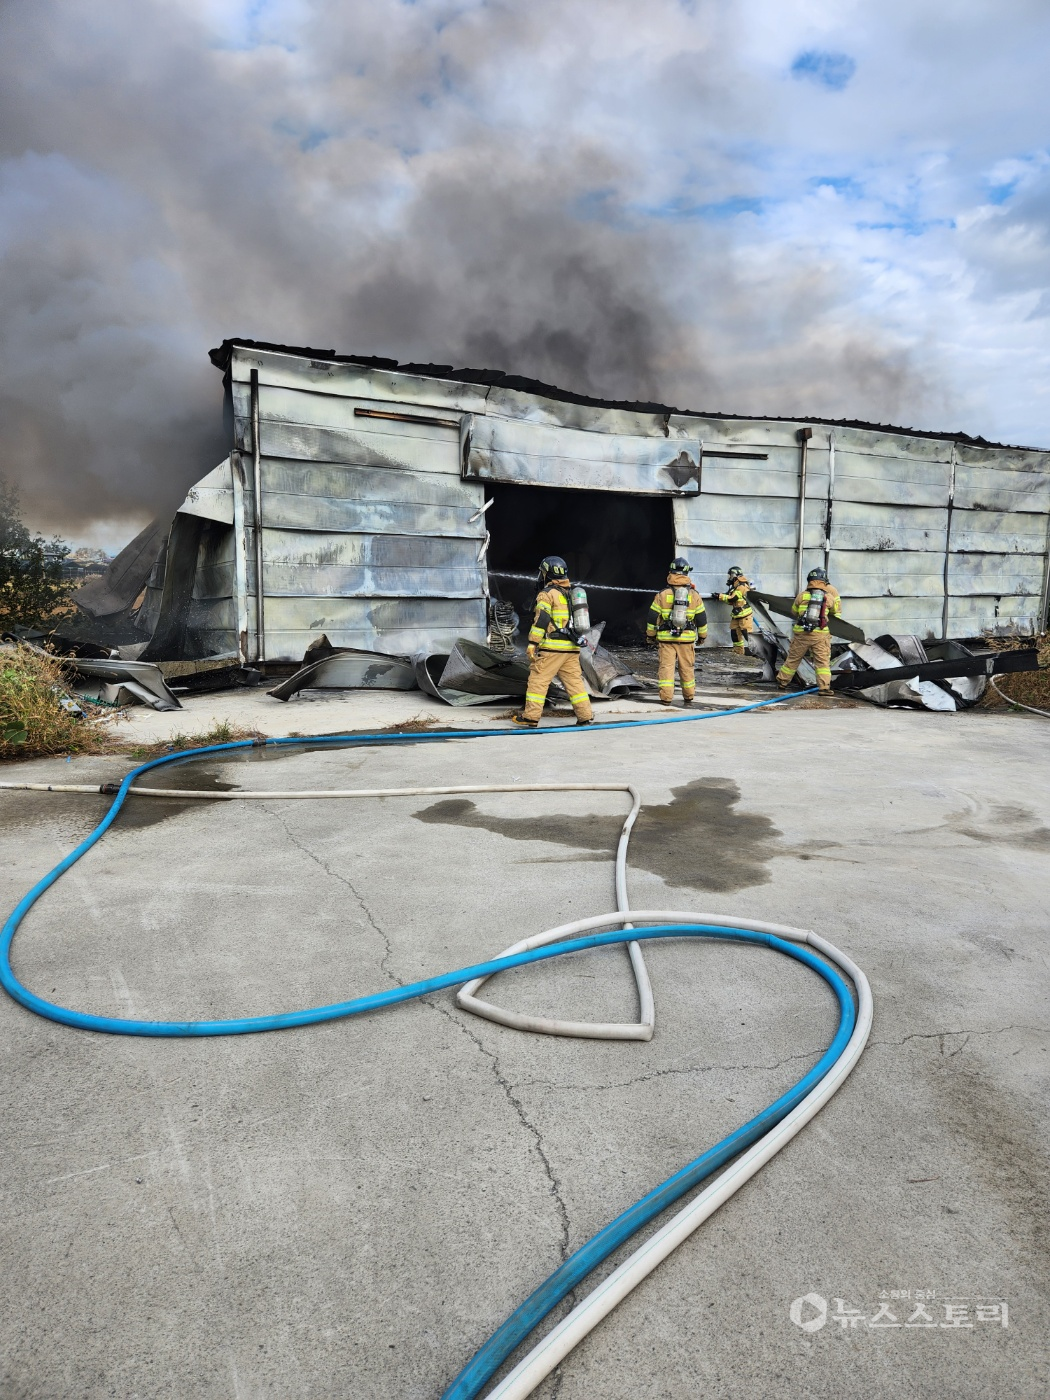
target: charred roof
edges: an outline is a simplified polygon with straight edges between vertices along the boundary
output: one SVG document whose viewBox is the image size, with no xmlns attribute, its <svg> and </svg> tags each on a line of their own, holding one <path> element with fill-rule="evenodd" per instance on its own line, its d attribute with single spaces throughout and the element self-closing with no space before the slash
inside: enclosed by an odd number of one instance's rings
<svg viewBox="0 0 1050 1400">
<path fill-rule="evenodd" d="M 211 362 L 225 374 L 229 368 L 232 349 L 236 347 L 288 354 L 319 361 L 354 365 L 369 369 L 400 373 L 486 387 L 498 387 L 577 405 L 660 415 L 747 420 L 758 418 L 771 422 L 810 422 L 832 427 L 850 428 L 946 441 L 983 448 L 1004 448 L 1021 451 L 1043 451 L 1036 448 L 994 442 L 958 431 L 942 432 L 848 419 L 833 419 L 819 416 L 742 414 L 681 409 L 661 403 L 603 399 L 570 391 L 533 379 L 496 370 L 467 368 L 459 369 L 447 364 L 403 362 L 384 357 L 338 354 L 333 350 L 256 341 L 233 336 L 208 352 Z"/>
</svg>

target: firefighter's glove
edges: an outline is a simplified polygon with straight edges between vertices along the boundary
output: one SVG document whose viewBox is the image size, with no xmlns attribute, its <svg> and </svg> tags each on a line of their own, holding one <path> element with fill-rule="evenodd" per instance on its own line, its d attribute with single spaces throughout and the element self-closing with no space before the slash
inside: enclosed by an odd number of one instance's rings
<svg viewBox="0 0 1050 1400">
<path fill-rule="evenodd" d="M 526 649 L 526 653 L 529 660 L 532 661 L 536 658 L 537 648 L 535 644 L 530 643 Z"/>
</svg>

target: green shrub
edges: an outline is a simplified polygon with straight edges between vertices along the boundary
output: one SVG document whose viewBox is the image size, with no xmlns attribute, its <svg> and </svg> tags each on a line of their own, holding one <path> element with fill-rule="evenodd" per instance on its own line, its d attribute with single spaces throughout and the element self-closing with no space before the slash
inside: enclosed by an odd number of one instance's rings
<svg viewBox="0 0 1050 1400">
<path fill-rule="evenodd" d="M 48 542 L 40 534 L 33 535 L 22 521 L 17 491 L 0 476 L 0 631 L 16 625 L 39 627 L 52 623 L 70 608 L 69 598 L 76 584 L 63 576 L 63 562 L 70 549 L 57 537 Z"/>
</svg>

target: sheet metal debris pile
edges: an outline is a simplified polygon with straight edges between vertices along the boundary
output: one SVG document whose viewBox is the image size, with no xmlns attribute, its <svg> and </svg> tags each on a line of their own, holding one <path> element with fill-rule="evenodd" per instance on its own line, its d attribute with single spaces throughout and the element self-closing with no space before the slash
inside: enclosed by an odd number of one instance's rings
<svg viewBox="0 0 1050 1400">
<path fill-rule="evenodd" d="M 504 651 L 459 637 L 450 653 L 435 652 L 414 657 L 394 656 L 353 648 L 334 648 L 324 634 L 307 648 L 302 667 L 267 693 L 284 701 L 305 690 L 352 689 L 409 690 L 416 688 L 450 705 L 462 706 L 497 703 L 524 697 L 530 666 L 524 654 Z M 587 644 L 580 657 L 592 699 L 644 690 L 645 684 L 598 644 L 604 623 L 587 633 Z M 554 699 L 568 699 L 557 679 L 550 688 Z"/>
<path fill-rule="evenodd" d="M 882 707 L 919 707 L 935 711 L 953 711 L 974 707 L 985 693 L 990 675 L 1039 670 L 1038 649 L 975 652 L 958 641 L 924 641 L 913 634 L 886 634 L 868 642 L 860 630 L 836 618 L 828 623 L 834 635 L 851 638 L 845 647 L 839 645 L 832 664 L 832 691 L 855 694 Z M 788 626 L 775 622 L 773 613 L 790 616 L 790 601 L 752 591 L 750 596 L 762 622 L 750 639 L 750 650 L 764 662 L 763 678 L 770 683 L 786 656 L 790 639 Z M 816 676 L 808 659 L 799 665 L 798 676 L 801 685 L 814 685 Z"/>
</svg>

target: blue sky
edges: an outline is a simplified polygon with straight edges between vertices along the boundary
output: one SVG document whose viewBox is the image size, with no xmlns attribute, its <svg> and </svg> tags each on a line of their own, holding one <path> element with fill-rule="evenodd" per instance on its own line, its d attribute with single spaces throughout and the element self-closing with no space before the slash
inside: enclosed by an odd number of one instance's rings
<svg viewBox="0 0 1050 1400">
<path fill-rule="evenodd" d="M 1050 447 L 1050 122 L 1044 91 L 1050 60 L 1050 8 L 1043 1 L 907 0 L 532 0 L 528 5 L 470 0 L 106 0 L 38 0 L 0 15 L 0 404 L 10 425 L 0 469 L 20 484 L 35 519 L 83 539 L 114 540 L 154 510 L 169 508 L 221 450 L 218 379 L 205 354 L 224 334 L 506 369 L 602 395 L 648 398 L 715 412 L 840 416 L 974 432 L 995 439 Z"/>
</svg>

